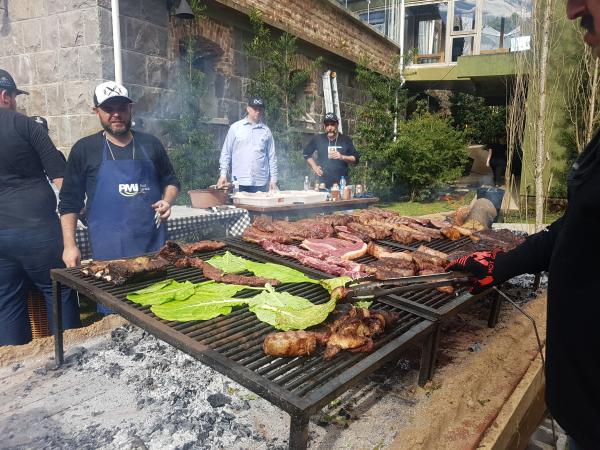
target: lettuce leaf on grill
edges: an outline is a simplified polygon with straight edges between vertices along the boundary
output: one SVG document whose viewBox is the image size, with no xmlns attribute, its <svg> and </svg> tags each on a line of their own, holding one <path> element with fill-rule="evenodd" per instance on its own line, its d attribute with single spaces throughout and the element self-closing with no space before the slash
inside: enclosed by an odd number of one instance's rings
<svg viewBox="0 0 600 450">
<path fill-rule="evenodd" d="M 227 251 L 221 256 L 215 256 L 206 261 L 208 263 L 226 273 L 240 273 L 248 271 L 259 277 L 276 279 L 283 283 L 301 283 L 305 282 L 316 283 L 320 282 L 310 278 L 298 270 L 274 263 L 267 262 L 267 263 L 254 262 L 242 257 L 234 255 Z"/>
<path fill-rule="evenodd" d="M 266 290 L 254 297 L 247 299 L 249 305 L 249 309 L 256 315 L 258 319 L 271 325 L 275 328 L 282 331 L 297 330 L 302 330 L 321 323 L 325 321 L 330 313 L 336 307 L 336 301 L 334 297 L 324 304 L 316 305 L 304 298 L 293 295 L 287 292 L 276 292 L 271 286 L 267 285 Z"/>
<path fill-rule="evenodd" d="M 212 282 L 212 280 L 195 285 L 195 292 L 188 298 L 182 301 L 173 301 L 160 304 L 156 304 L 150 309 L 159 317 L 166 320 L 188 321 L 193 320 L 208 320 L 221 315 L 225 315 L 231 313 L 233 307 L 245 305 L 249 300 L 245 298 L 231 298 L 237 293 L 245 289 L 256 289 L 241 285 L 236 285 Z"/>
<path fill-rule="evenodd" d="M 173 301 L 179 301 L 187 299 L 195 293 L 195 285 L 188 281 L 181 283 L 171 279 L 169 279 L 154 284 L 146 288 L 128 294 L 127 299 L 142 306 L 149 305 L 155 305 Z"/>
<path fill-rule="evenodd" d="M 335 278 L 327 279 L 323 279 L 319 281 L 319 284 L 325 288 L 330 294 L 336 288 L 341 286 L 345 286 L 346 282 L 352 281 L 352 278 L 345 276 Z"/>
</svg>

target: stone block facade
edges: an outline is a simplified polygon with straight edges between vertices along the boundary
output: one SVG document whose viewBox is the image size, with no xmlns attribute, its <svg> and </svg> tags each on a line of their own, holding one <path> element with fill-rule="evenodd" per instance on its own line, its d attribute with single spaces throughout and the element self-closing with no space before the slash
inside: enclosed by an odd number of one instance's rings
<svg viewBox="0 0 600 450">
<path fill-rule="evenodd" d="M 352 133 L 354 126 L 352 119 L 356 104 L 364 101 L 364 93 L 357 88 L 354 76 L 354 66 L 368 54 L 372 67 L 385 71 L 399 50 L 394 44 L 329 0 L 207 0 L 205 16 L 190 23 L 169 16 L 165 0 L 120 0 L 121 32 L 124 82 L 135 102 L 135 119 L 145 130 L 164 138 L 161 123 L 177 115 L 173 99 L 173 69 L 179 60 L 182 40 L 191 33 L 196 48 L 200 48 L 206 62 L 202 66 L 209 88 L 205 106 L 220 146 L 228 125 L 242 117 L 251 74 L 258 66 L 258 60 L 247 55 L 243 46 L 252 38 L 247 14 L 254 8 L 261 10 L 266 23 L 297 36 L 301 55 L 297 62 L 298 68 L 305 67 L 318 56 L 324 57 L 324 70 L 336 71 L 345 133 Z M 58 147 L 67 154 L 76 140 L 101 129 L 91 109 L 94 85 L 114 77 L 112 26 L 110 0 L 8 0 L 8 19 L 0 29 L 0 67 L 10 71 L 20 85 L 32 95 L 19 97 L 19 107 L 28 115 L 38 114 L 48 118 L 51 136 Z M 323 109 L 321 73 L 315 73 L 303 92 L 316 99 L 300 127 L 309 132 L 318 131 Z"/>
</svg>

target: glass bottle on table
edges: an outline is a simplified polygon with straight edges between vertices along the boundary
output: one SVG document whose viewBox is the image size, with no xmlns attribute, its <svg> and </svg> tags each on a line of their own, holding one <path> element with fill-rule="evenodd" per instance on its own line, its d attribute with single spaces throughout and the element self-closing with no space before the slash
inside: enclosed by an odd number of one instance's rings
<svg viewBox="0 0 600 450">
<path fill-rule="evenodd" d="M 233 195 L 236 195 L 238 192 L 239 194 L 239 187 L 240 185 L 238 179 L 237 181 L 237 177 L 234 176 L 233 179 Z"/>
<path fill-rule="evenodd" d="M 305 176 L 304 183 L 304 188 L 303 186 L 304 191 L 308 191 L 310 190 L 310 186 L 309 177 L 307 176 Z"/>
</svg>

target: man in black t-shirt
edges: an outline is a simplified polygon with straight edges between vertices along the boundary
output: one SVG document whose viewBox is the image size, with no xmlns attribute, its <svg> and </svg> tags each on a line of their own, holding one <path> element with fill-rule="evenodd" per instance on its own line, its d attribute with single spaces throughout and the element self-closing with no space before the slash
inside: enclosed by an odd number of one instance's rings
<svg viewBox="0 0 600 450">
<path fill-rule="evenodd" d="M 303 151 L 303 155 L 309 166 L 316 175 L 320 177 L 320 181 L 330 188 L 334 183 L 338 183 L 343 175 L 349 185 L 348 164 L 357 164 L 360 157 L 351 139 L 344 135 L 338 133 L 338 127 L 339 121 L 336 115 L 332 113 L 326 113 L 323 122 L 324 134 L 320 134 L 313 137 Z M 316 151 L 317 155 L 316 163 L 313 156 Z"/>
<path fill-rule="evenodd" d="M 60 189 L 65 169 L 65 157 L 58 151 L 47 134 L 34 120 L 16 112 L 17 96 L 28 93 L 17 88 L 14 80 L 8 72 L 0 69 L 0 161 L 0 202 L 2 209 L 0 216 L 0 345 L 14 345 L 28 343 L 32 338 L 27 311 L 27 296 L 32 283 L 44 294 L 49 321 L 52 325 L 52 285 L 49 272 L 52 268 L 65 267 L 61 261 L 62 245 L 59 221 L 56 212 L 56 198 L 48 180 L 49 179 Z M 65 329 L 79 326 L 78 306 L 70 291 L 63 289 L 62 322 Z"/>
<path fill-rule="evenodd" d="M 94 93 L 94 109 L 104 130 L 76 142 L 69 156 L 59 205 L 64 241 L 63 259 L 69 268 L 79 264 L 81 256 L 75 240 L 75 234 L 78 215 L 85 205 L 92 255 L 95 260 L 107 260 L 132 257 L 158 250 L 166 240 L 166 222 L 179 189 L 179 183 L 163 146 L 157 138 L 148 134 L 131 130 L 132 102 L 125 87 L 110 80 L 97 86 Z"/>
</svg>

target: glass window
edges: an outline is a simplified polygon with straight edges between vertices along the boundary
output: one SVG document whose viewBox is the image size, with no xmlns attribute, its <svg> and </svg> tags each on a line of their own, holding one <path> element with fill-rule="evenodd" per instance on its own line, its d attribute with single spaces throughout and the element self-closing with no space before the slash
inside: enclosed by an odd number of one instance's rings
<svg viewBox="0 0 600 450">
<path fill-rule="evenodd" d="M 414 61 L 417 64 L 434 63 L 445 63 L 445 43 L 448 8 L 447 3 L 435 3 L 425 5 L 407 6 L 405 10 L 405 47 L 407 51 L 414 50 L 416 54 Z"/>
<path fill-rule="evenodd" d="M 363 11 L 359 13 L 359 18 L 364 22 L 368 23 L 376 29 L 383 34 L 386 34 L 386 9 L 376 9 L 378 10 Z"/>
<path fill-rule="evenodd" d="M 532 0 L 485 0 L 483 8 L 483 18 L 481 44 L 480 48 L 482 53 L 491 53 L 523 50 L 528 48 L 530 37 L 529 25 L 531 22 Z"/>
<path fill-rule="evenodd" d="M 469 32 L 475 30 L 476 12 L 476 0 L 456 0 L 454 3 L 453 30 L 454 33 L 459 32 Z"/>
<path fill-rule="evenodd" d="M 452 55 L 451 62 L 457 62 L 458 57 L 462 56 L 471 55 L 473 54 L 474 38 L 473 36 L 464 36 L 460 37 L 454 37 L 452 40 Z"/>
</svg>

